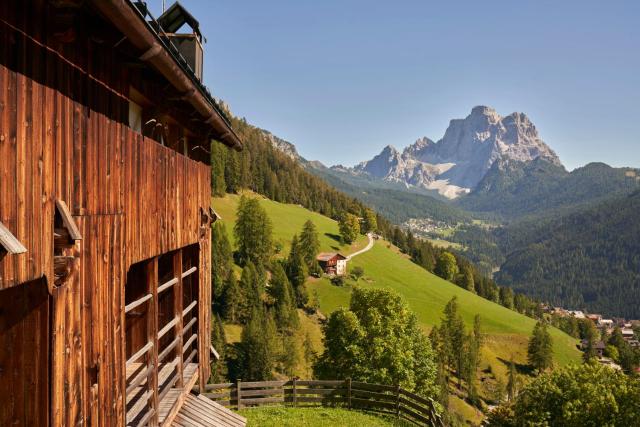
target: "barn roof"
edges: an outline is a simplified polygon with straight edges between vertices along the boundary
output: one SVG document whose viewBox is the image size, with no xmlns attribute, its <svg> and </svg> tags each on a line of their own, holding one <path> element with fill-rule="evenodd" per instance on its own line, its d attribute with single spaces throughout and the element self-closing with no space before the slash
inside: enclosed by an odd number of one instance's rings
<svg viewBox="0 0 640 427">
<path fill-rule="evenodd" d="M 322 252 L 324 253 L 319 253 L 317 256 L 317 260 L 320 261 L 328 261 L 335 258 L 342 259 L 347 259 L 345 256 L 339 253 L 333 252 Z"/>
<path fill-rule="evenodd" d="M 200 120 L 212 128 L 214 138 L 238 150 L 242 149 L 242 142 L 231 126 L 225 112 L 209 91 L 196 76 L 172 42 L 160 36 L 164 30 L 145 7 L 138 2 L 134 3 L 130 0 L 90 0 L 94 7 L 105 17 L 118 28 L 131 43 L 135 47 L 141 52 L 140 59 L 149 64 L 162 75 L 182 94 L 181 99 L 191 104 L 200 116 Z M 172 28 L 180 22 L 189 24 L 195 30 L 194 25 L 199 28 L 198 22 L 189 15 L 183 14 L 184 8 L 179 5 L 174 8 L 171 16 L 165 17 L 167 22 Z"/>
</svg>

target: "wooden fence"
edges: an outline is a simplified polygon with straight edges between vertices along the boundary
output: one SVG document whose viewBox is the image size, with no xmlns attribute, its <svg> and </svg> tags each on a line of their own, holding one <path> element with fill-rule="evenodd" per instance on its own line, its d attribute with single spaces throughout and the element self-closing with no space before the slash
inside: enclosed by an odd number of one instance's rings
<svg viewBox="0 0 640 427">
<path fill-rule="evenodd" d="M 237 382 L 233 383 L 206 384 L 204 395 L 224 406 L 239 408 L 267 405 L 286 405 L 295 407 L 314 406 L 339 406 L 351 409 L 376 412 L 399 417 L 417 425 L 444 426 L 444 422 L 436 410 L 434 401 L 412 393 L 398 386 L 365 383 L 349 380 L 305 380 L 293 379 L 288 381 Z"/>
</svg>

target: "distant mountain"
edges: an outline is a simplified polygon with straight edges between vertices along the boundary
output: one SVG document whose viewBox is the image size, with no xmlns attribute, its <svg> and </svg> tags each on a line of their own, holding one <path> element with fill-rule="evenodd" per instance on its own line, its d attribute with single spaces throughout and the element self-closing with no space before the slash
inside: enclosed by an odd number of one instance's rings
<svg viewBox="0 0 640 427">
<path fill-rule="evenodd" d="M 349 172 L 356 175 L 366 175 L 386 181 L 400 183 L 408 187 L 416 187 L 436 191 L 447 198 L 452 199 L 471 192 L 480 182 L 496 161 L 508 161 L 529 162 L 541 158 L 558 167 L 562 167 L 559 158 L 540 138 L 535 127 L 524 113 L 513 113 L 503 118 L 494 109 L 484 106 L 473 107 L 471 112 L 465 119 L 452 119 L 443 138 L 436 143 L 425 137 L 420 139 L 400 152 L 392 146 L 385 147 L 382 152 L 369 161 L 365 161 L 350 169 L 340 168 L 344 172 Z"/>
<path fill-rule="evenodd" d="M 498 283 L 510 286 L 516 290 L 557 305 L 574 308 L 586 308 L 593 312 L 602 312 L 608 315 L 640 319 L 640 192 L 618 197 L 562 215 L 520 222 L 498 230 L 493 235 L 506 256 L 496 276 Z"/>
<path fill-rule="evenodd" d="M 542 214 L 546 215 L 557 214 L 559 210 L 566 210 L 579 206 L 594 203 L 605 199 L 630 193 L 640 188 L 640 170 L 629 168 L 614 168 L 602 163 L 592 163 L 568 173 L 563 167 L 540 158 L 529 163 L 500 160 L 494 163 L 491 168 L 472 193 L 456 201 L 454 205 L 471 212 L 486 214 L 494 214 L 505 219 L 513 219 L 524 216 Z"/>
<path fill-rule="evenodd" d="M 296 149 L 295 145 L 290 142 L 278 137 L 270 132 L 261 128 L 260 130 L 273 147 L 285 154 L 293 160 L 299 161 L 305 164 L 306 160 L 300 156 Z"/>
</svg>

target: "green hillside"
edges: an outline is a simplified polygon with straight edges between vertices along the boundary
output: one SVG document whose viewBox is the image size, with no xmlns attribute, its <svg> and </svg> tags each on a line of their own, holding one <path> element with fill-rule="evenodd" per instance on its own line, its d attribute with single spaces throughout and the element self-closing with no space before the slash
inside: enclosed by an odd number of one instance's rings
<svg viewBox="0 0 640 427">
<path fill-rule="evenodd" d="M 321 247 L 321 251 L 338 251 L 346 255 L 363 248 L 367 243 L 366 236 L 360 236 L 353 245 L 342 245 L 339 240 L 339 231 L 337 222 L 331 219 L 297 205 L 279 203 L 252 193 L 247 193 L 254 197 L 260 198 L 262 206 L 266 209 L 273 224 L 273 236 L 275 244 L 281 244 L 285 255 L 289 252 L 291 240 L 294 234 L 299 234 L 305 222 L 310 219 L 314 222 L 318 229 Z M 213 207 L 222 218 L 226 226 L 231 244 L 234 245 L 233 226 L 236 219 L 236 210 L 241 196 L 231 194 L 223 198 L 213 198 Z"/>
<path fill-rule="evenodd" d="M 353 259 L 349 267 L 359 265 L 365 269 L 365 278 L 360 280 L 359 285 L 393 289 L 403 296 L 417 314 L 424 328 L 428 330 L 439 321 L 445 305 L 454 295 L 458 297 L 461 313 L 470 328 L 476 313 L 481 315 L 484 331 L 488 334 L 485 349 L 486 363 L 499 374 L 506 371 L 506 362 L 513 356 L 517 363 L 526 363 L 526 342 L 535 324 L 534 320 L 470 293 L 449 282 L 445 281 L 414 264 L 394 247 L 385 241 L 378 241 L 372 250 Z M 283 244 L 283 254 L 287 254 L 291 237 L 300 231 L 305 221 L 310 218 L 317 226 L 320 234 L 321 250 L 338 250 L 346 254 L 354 252 L 366 245 L 366 238 L 362 235 L 355 244 L 349 247 L 340 245 L 335 238 L 338 234 L 338 226 L 335 221 L 296 205 L 281 204 L 261 197 L 261 203 L 268 213 L 273 223 L 274 240 Z M 318 293 L 321 311 L 326 315 L 341 306 L 348 306 L 351 286 L 335 287 L 325 278 L 310 281 L 309 289 Z M 579 359 L 580 354 L 576 348 L 576 340 L 556 329 L 552 329 L 555 360 L 560 366 Z M 222 217 L 231 238 L 236 209 L 240 196 L 228 195 L 223 198 L 213 198 L 213 206 Z"/>
</svg>

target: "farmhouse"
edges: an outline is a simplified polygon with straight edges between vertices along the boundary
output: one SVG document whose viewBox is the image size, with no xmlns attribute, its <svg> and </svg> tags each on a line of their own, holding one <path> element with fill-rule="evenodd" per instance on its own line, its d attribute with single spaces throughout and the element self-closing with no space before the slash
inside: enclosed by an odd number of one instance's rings
<svg viewBox="0 0 640 427">
<path fill-rule="evenodd" d="M 243 146 L 214 99 L 202 83 L 202 38 L 197 21 L 177 4 L 155 21 L 142 2 L 123 0 L 26 0 L 1 2 L 0 9 L 0 426 L 86 426 L 169 425 L 202 400 L 189 394 L 195 383 L 206 384 L 210 374 L 210 337 L 211 267 L 210 145 L 213 139 L 239 150 Z M 202 416 L 215 416 L 215 405 L 197 409 Z M 174 32 L 185 26 L 191 28 L 183 35 Z"/>
<path fill-rule="evenodd" d="M 330 275 L 334 275 L 341 276 L 346 274 L 347 270 L 347 257 L 346 257 L 339 253 L 321 253 L 317 256 L 317 260 L 325 274 Z"/>
</svg>

